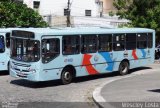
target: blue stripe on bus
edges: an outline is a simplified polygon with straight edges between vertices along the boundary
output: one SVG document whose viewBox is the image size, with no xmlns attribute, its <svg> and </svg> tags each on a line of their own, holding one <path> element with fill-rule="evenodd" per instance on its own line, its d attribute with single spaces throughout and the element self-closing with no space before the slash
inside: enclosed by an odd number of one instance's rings
<svg viewBox="0 0 160 108">
<path fill-rule="evenodd" d="M 106 70 L 111 71 L 113 71 L 114 62 L 113 61 L 111 58 L 110 53 L 106 52 L 100 52 L 102 53 L 98 53 L 103 56 L 103 57 L 106 61 L 108 65 L 108 68 L 107 66 Z M 108 62 L 109 62 L 109 63 L 108 64 Z"/>
<path fill-rule="evenodd" d="M 146 57 L 146 53 L 144 49 L 140 49 L 142 53 L 142 57 L 145 58 Z"/>
</svg>

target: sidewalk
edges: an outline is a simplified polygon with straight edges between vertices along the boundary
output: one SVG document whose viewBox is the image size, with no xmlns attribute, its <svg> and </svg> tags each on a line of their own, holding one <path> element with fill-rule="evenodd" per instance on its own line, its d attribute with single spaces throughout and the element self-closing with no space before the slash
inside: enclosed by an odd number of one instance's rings
<svg viewBox="0 0 160 108">
<path fill-rule="evenodd" d="M 155 63 L 160 64 L 160 60 L 155 60 Z"/>
<path fill-rule="evenodd" d="M 143 105 L 143 107 L 142 108 L 151 107 L 152 108 L 153 106 L 146 106 L 147 103 L 144 102 L 151 102 L 153 103 L 151 104 L 159 105 L 153 107 L 160 108 L 160 68 L 156 69 L 151 69 L 143 70 L 140 72 L 136 72 L 126 76 L 110 81 L 107 83 L 101 86 L 98 91 L 100 93 L 95 93 L 97 92 L 96 89 L 93 93 L 93 98 L 96 103 L 101 107 L 108 108 L 127 108 L 136 107 L 141 108 L 140 106 L 133 106 L 136 105 Z M 153 102 L 159 102 L 159 103 L 154 104 Z M 127 103 L 130 102 L 129 104 Z M 126 106 L 127 105 L 129 106 Z"/>
</svg>

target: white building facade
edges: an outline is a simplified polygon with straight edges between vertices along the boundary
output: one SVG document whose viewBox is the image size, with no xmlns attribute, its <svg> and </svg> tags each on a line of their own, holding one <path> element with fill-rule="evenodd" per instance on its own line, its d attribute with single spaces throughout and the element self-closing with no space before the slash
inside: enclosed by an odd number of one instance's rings
<svg viewBox="0 0 160 108">
<path fill-rule="evenodd" d="M 68 8 L 68 1 L 70 1 L 70 4 L 71 16 L 85 16 L 86 9 L 87 10 L 91 11 L 91 16 L 94 17 L 98 15 L 99 15 L 98 9 L 99 5 L 95 0 L 23 0 L 23 4 L 24 3 L 28 5 L 28 7 L 35 8 L 39 1 L 39 5 L 38 9 L 39 13 L 43 16 L 51 14 L 54 15 L 60 16 L 64 16 L 64 10 Z"/>
<path fill-rule="evenodd" d="M 34 9 L 40 13 L 40 15 L 42 15 L 45 21 L 47 21 L 50 26 L 66 26 L 67 24 L 67 17 L 68 7 L 69 5 L 70 13 L 70 21 L 72 26 L 118 26 L 115 24 L 113 24 L 114 21 L 118 24 L 119 21 L 115 21 L 119 19 L 105 18 L 100 17 L 102 13 L 103 9 L 103 5 L 101 0 L 23 0 L 23 3 L 28 5 L 27 6 Z M 123 20 L 122 24 L 124 22 Z"/>
</svg>

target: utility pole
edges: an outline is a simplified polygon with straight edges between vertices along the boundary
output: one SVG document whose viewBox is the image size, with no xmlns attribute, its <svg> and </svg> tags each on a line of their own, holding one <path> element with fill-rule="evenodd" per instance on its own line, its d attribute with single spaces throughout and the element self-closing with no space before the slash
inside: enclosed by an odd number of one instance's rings
<svg viewBox="0 0 160 108">
<path fill-rule="evenodd" d="M 103 2 L 101 1 L 99 1 L 99 4 L 100 8 L 99 9 L 100 13 L 100 17 L 103 17 Z"/>
<path fill-rule="evenodd" d="M 68 0 L 67 7 L 67 27 L 70 27 L 71 24 L 70 19 L 70 0 Z"/>
</svg>

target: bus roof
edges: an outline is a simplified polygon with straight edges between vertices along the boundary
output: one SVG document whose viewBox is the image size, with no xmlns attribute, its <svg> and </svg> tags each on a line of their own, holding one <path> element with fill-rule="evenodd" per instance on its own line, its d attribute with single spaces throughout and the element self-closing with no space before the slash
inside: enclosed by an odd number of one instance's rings
<svg viewBox="0 0 160 108">
<path fill-rule="evenodd" d="M 21 29 L 17 29 L 19 30 L 32 32 L 36 34 L 39 33 L 37 34 L 48 35 L 68 35 L 66 34 L 71 35 L 72 33 L 72 35 L 76 34 L 74 35 L 79 34 L 98 34 L 113 33 L 135 33 L 140 32 L 138 33 L 149 32 L 155 32 L 155 30 L 146 28 L 111 28 L 111 29 L 103 27 L 78 27 L 74 28 L 35 28 Z"/>
<path fill-rule="evenodd" d="M 5 28 L 0 28 L 0 33 L 4 33 L 12 31 L 10 30 L 12 29 Z"/>
<path fill-rule="evenodd" d="M 21 28 L 0 28 L 0 33 L 12 32 L 10 31 L 12 30 L 19 30 Z M 21 29 L 22 31 L 22 28 Z M 24 31 L 24 28 L 23 29 Z"/>
</svg>

